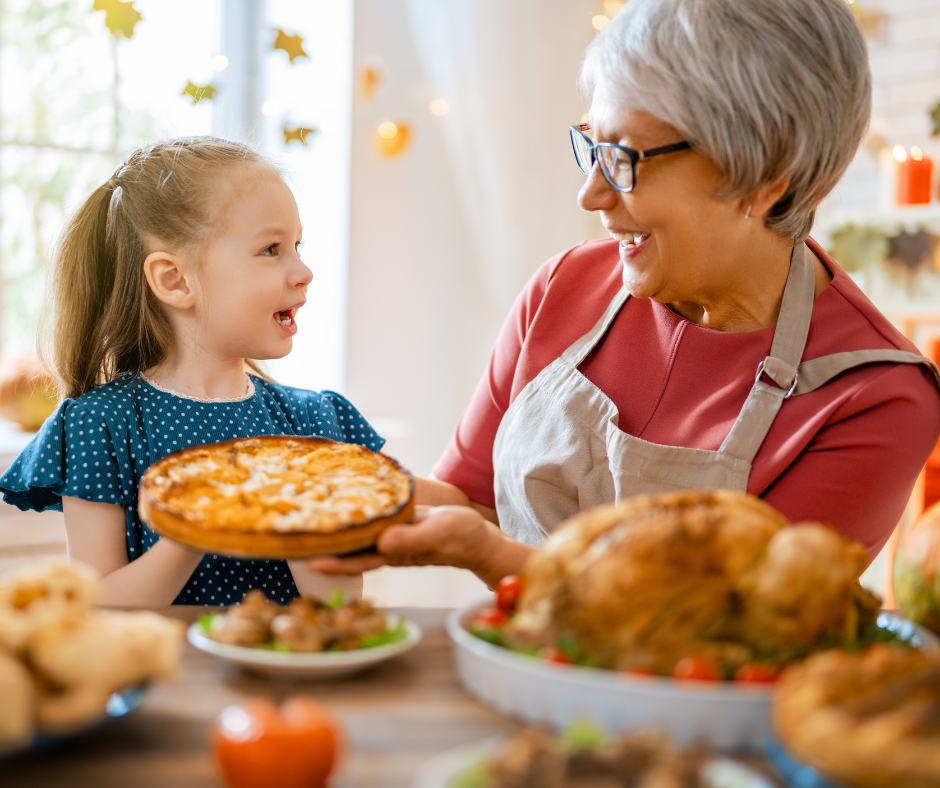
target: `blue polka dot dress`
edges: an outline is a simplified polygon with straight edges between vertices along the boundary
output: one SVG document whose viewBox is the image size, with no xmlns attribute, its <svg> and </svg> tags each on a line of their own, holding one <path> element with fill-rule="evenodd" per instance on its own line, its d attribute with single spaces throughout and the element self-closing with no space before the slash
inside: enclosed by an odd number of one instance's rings
<svg viewBox="0 0 940 788">
<path fill-rule="evenodd" d="M 149 466 L 171 452 L 190 446 L 259 435 L 293 435 L 320 436 L 379 450 L 385 442 L 346 398 L 332 391 L 315 392 L 278 385 L 253 375 L 247 396 L 234 400 L 202 401 L 157 388 L 137 374 L 128 373 L 73 400 L 65 399 L 0 479 L 4 501 L 23 510 L 62 510 L 62 496 L 120 505 L 125 510 L 128 559 L 133 561 L 156 543 L 159 537 L 138 519 L 137 505 L 139 481 Z M 238 603 L 249 589 L 259 589 L 281 605 L 299 595 L 286 561 L 237 559 L 207 553 L 173 604 L 226 605 Z"/>
</svg>

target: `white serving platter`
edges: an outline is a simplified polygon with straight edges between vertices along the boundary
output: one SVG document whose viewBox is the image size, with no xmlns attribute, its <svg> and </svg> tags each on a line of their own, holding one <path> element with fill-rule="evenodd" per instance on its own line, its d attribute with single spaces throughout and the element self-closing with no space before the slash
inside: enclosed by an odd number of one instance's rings
<svg viewBox="0 0 940 788">
<path fill-rule="evenodd" d="M 407 652 L 419 643 L 422 637 L 422 631 L 416 623 L 405 618 L 406 638 L 395 642 L 366 648 L 337 651 L 298 653 L 230 645 L 217 642 L 205 635 L 199 623 L 192 624 L 187 631 L 187 639 L 196 648 L 237 664 L 247 670 L 275 677 L 320 681 L 333 679 L 351 675 Z M 399 617 L 389 615 L 389 626 L 398 626 Z"/>
<path fill-rule="evenodd" d="M 419 770 L 414 779 L 413 788 L 453 788 L 461 774 L 495 754 L 503 740 L 496 738 L 492 738 L 453 748 L 437 755 L 425 763 Z M 774 784 L 743 764 L 726 758 L 716 758 L 708 763 L 702 770 L 703 785 L 709 788 L 775 788 Z"/>
<path fill-rule="evenodd" d="M 773 685 L 685 681 L 552 663 L 491 644 L 472 635 L 466 628 L 477 612 L 493 600 L 489 599 L 452 612 L 447 621 L 447 631 L 455 645 L 457 671 L 462 685 L 473 695 L 505 715 L 562 728 L 579 719 L 588 719 L 611 734 L 638 729 L 667 731 L 676 744 L 706 742 L 721 750 L 760 749 L 770 730 L 770 698 Z M 919 627 L 890 614 L 881 613 L 877 624 L 884 629 L 910 629 L 913 644 L 930 648 L 937 640 Z"/>
</svg>

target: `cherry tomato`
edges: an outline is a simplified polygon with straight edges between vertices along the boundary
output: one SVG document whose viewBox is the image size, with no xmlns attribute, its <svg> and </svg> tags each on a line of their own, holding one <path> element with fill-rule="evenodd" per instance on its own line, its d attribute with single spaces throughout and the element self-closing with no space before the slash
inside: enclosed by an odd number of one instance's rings
<svg viewBox="0 0 940 788">
<path fill-rule="evenodd" d="M 654 676 L 659 676 L 659 673 L 651 668 L 643 667 L 635 667 L 633 668 L 626 669 L 622 672 L 629 675 Z"/>
<path fill-rule="evenodd" d="M 486 627 L 500 627 L 507 623 L 508 619 L 506 613 L 499 609 L 495 608 L 491 608 L 482 611 L 475 617 L 474 622 L 475 625 Z"/>
<path fill-rule="evenodd" d="M 518 575 L 507 575 L 498 582 L 495 589 L 497 608 L 507 614 L 515 612 L 516 607 L 523 590 L 523 581 Z"/>
<path fill-rule="evenodd" d="M 544 647 L 539 652 L 539 656 L 548 661 L 567 665 L 574 664 L 570 657 L 560 650 L 553 647 Z"/>
<path fill-rule="evenodd" d="M 677 662 L 672 673 L 677 678 L 704 681 L 717 681 L 721 678 L 718 666 L 710 657 L 697 655 L 684 657 Z"/>
<path fill-rule="evenodd" d="M 225 708 L 214 721 L 211 742 L 225 783 L 230 788 L 266 788 L 275 784 L 280 788 L 322 788 L 334 767 L 342 746 L 342 728 L 329 712 L 313 700 L 300 697 L 289 698 L 280 709 L 268 700 L 258 700 Z"/>
<path fill-rule="evenodd" d="M 742 665 L 735 673 L 734 677 L 735 681 L 755 683 L 773 683 L 777 681 L 779 674 L 779 670 L 772 665 L 765 663 L 753 662 Z"/>
</svg>

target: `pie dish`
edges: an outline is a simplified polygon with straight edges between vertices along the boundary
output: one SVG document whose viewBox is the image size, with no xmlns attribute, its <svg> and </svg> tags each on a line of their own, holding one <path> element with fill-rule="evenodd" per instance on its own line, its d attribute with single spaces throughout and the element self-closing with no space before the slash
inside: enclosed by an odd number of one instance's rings
<svg viewBox="0 0 940 788">
<path fill-rule="evenodd" d="M 772 721 L 776 734 L 789 752 L 835 781 L 865 788 L 886 788 L 903 785 L 912 788 L 937 788 L 940 784 L 940 660 L 935 653 L 877 643 L 861 654 L 835 649 L 819 653 L 803 663 L 789 668 L 783 675 L 772 703 Z"/>
<path fill-rule="evenodd" d="M 327 554 L 342 554 L 371 547 L 386 526 L 412 521 L 414 505 L 414 479 L 395 460 L 355 444 L 341 443 L 322 438 L 291 436 L 262 436 L 188 448 L 163 458 L 148 469 L 140 485 L 139 508 L 141 519 L 157 533 L 200 550 L 240 557 L 296 558 Z"/>
</svg>

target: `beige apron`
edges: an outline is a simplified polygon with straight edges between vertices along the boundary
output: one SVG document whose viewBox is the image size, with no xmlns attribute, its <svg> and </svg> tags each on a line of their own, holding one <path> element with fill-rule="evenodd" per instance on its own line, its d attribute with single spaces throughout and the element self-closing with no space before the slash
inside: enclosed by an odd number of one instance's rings
<svg viewBox="0 0 940 788">
<path fill-rule="evenodd" d="M 586 509 L 636 494 L 698 488 L 723 488 L 745 491 L 754 458 L 785 399 L 815 390 L 842 372 L 864 364 L 882 362 L 928 365 L 940 383 L 938 367 L 923 356 L 899 350 L 881 349 L 837 353 L 801 363 L 811 318 L 815 288 L 812 256 L 805 244 L 795 246 L 770 353 L 757 367 L 755 381 L 733 427 L 717 451 L 657 445 L 630 435 L 618 429 L 619 413 L 613 401 L 579 372 L 578 367 L 601 339 L 629 296 L 625 289 L 618 292 L 597 324 L 527 385 L 509 407 L 499 426 L 493 449 L 496 503 L 501 529 L 517 540 L 536 547 L 563 520 Z"/>
</svg>

